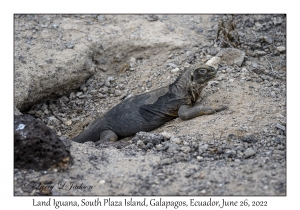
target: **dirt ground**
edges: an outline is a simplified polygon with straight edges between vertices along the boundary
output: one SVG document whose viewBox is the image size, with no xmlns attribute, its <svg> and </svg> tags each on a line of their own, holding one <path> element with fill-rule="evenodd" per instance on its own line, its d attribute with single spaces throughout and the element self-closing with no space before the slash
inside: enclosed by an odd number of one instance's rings
<svg viewBox="0 0 300 210">
<path fill-rule="evenodd" d="M 58 170 L 36 171 L 15 168 L 14 179 L 14 195 L 209 195 L 286 195 L 286 16 L 280 15 L 181 15 L 15 15 L 15 107 L 24 114 L 30 114 L 39 119 L 52 129 L 69 147 L 73 162 L 67 170 Z M 226 105 L 229 109 L 210 115 L 206 115 L 186 121 L 176 119 L 148 133 L 141 132 L 132 137 L 123 138 L 117 142 L 108 142 L 96 147 L 92 141 L 80 144 L 70 140 L 80 133 L 97 116 L 103 114 L 130 95 L 135 95 L 165 86 L 175 81 L 182 71 L 208 61 L 222 50 L 222 49 L 233 48 L 245 53 L 241 65 L 228 62 L 233 58 L 222 58 L 217 75 L 204 89 L 198 102 L 203 105 Z M 154 141 L 160 135 L 164 140 L 146 150 L 140 147 L 139 142 L 149 139 Z M 60 183 L 82 185 L 83 189 L 68 190 L 59 188 Z M 51 191 L 44 191 L 37 186 L 55 186 Z M 35 80 L 36 74 L 44 80 L 37 85 Z M 60 86 L 50 80 L 59 81 Z M 61 66 L 59 71 L 51 70 Z"/>
</svg>

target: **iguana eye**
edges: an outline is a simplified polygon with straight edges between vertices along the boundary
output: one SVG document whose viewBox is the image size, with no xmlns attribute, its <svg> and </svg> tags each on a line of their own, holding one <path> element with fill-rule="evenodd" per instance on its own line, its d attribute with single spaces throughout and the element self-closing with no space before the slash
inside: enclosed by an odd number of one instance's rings
<svg viewBox="0 0 300 210">
<path fill-rule="evenodd" d="M 199 72 L 201 74 L 206 74 L 207 71 L 204 69 L 200 69 Z"/>
</svg>

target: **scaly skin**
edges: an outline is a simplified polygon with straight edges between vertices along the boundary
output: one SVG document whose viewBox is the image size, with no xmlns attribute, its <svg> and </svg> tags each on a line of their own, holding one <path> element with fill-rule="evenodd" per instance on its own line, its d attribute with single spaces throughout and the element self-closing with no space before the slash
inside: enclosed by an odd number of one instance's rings
<svg viewBox="0 0 300 210">
<path fill-rule="evenodd" d="M 101 118 L 97 118 L 88 128 L 79 135 L 73 139 L 73 141 L 82 143 L 88 141 L 93 141 L 97 144 L 107 140 L 115 141 L 120 137 L 126 137 L 134 135 L 140 131 L 150 131 L 159 127 L 169 121 L 178 117 L 178 116 L 183 120 L 188 120 L 201 115 L 214 113 L 226 109 L 226 106 L 208 107 L 201 107 L 195 104 L 199 97 L 202 90 L 210 79 L 214 77 L 217 71 L 213 67 L 207 66 L 201 66 L 195 69 L 188 69 L 182 73 L 174 83 L 162 88 L 138 95 L 125 100 L 114 107 Z"/>
</svg>

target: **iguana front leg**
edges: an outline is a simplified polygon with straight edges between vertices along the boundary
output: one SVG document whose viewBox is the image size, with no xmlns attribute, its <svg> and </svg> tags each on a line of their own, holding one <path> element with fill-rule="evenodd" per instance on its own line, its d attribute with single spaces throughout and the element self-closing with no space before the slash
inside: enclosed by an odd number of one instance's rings
<svg viewBox="0 0 300 210">
<path fill-rule="evenodd" d="M 217 106 L 205 106 L 203 107 L 199 105 L 194 106 L 182 105 L 178 111 L 179 118 L 182 120 L 187 120 L 203 115 L 213 114 L 213 113 L 227 109 L 228 107 L 223 105 Z"/>
</svg>

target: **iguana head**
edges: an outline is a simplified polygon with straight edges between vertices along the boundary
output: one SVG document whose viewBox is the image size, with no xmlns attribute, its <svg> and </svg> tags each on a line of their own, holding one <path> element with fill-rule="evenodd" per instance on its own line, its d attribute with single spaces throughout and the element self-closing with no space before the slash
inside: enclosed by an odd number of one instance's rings
<svg viewBox="0 0 300 210">
<path fill-rule="evenodd" d="M 210 66 L 204 66 L 206 65 L 198 67 L 191 71 L 191 82 L 199 85 L 202 84 L 206 84 L 210 79 L 214 78 L 217 72 L 214 67 Z"/>
<path fill-rule="evenodd" d="M 193 104 L 195 102 L 199 99 L 202 90 L 210 79 L 214 78 L 217 72 L 217 71 L 214 67 L 206 65 L 202 65 L 195 68 L 192 68 L 188 69 L 181 74 L 173 84 L 171 84 L 171 91 L 175 93 L 180 96 L 187 96 L 184 94 L 188 93 L 188 98 L 191 98 Z"/>
<path fill-rule="evenodd" d="M 192 97 L 192 101 L 195 102 L 197 101 L 200 96 L 200 94 L 202 90 L 210 79 L 214 78 L 217 72 L 217 71 L 214 67 L 205 65 L 204 65 L 196 68 L 191 71 L 190 80 L 190 89 Z"/>
</svg>

